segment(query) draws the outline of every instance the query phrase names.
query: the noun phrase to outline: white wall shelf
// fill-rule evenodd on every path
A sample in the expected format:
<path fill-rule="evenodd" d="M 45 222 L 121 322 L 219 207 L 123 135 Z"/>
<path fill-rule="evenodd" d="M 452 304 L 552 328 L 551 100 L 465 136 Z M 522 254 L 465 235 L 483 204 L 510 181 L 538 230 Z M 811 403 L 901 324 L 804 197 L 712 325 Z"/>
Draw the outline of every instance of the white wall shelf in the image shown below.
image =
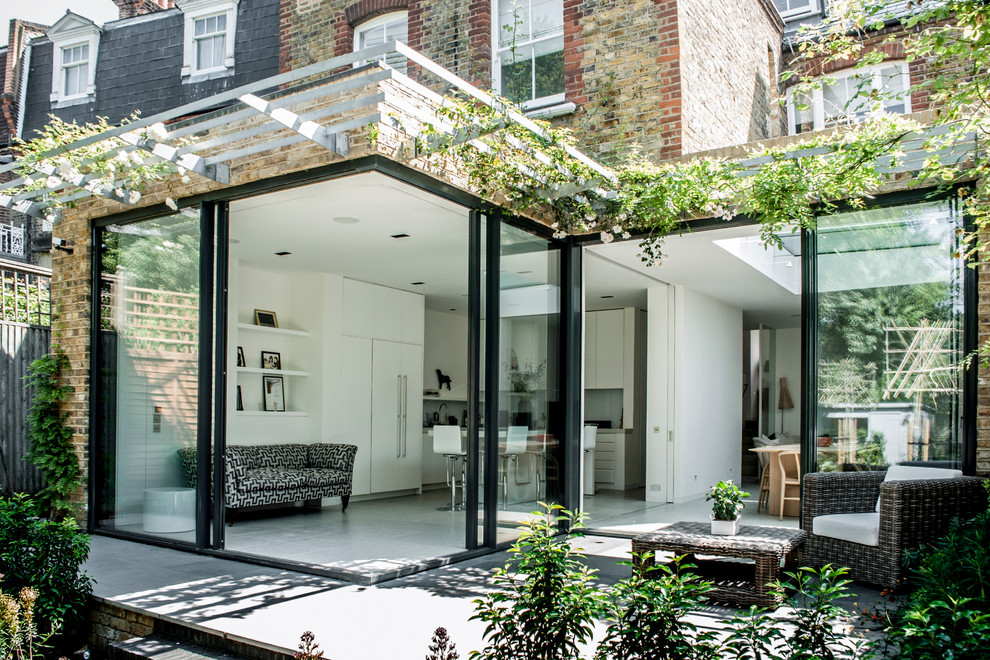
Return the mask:
<path fill-rule="evenodd" d="M 239 416 L 251 416 L 262 417 L 269 416 L 292 417 L 308 417 L 309 413 L 298 411 L 235 411 L 235 414 Z"/>
<path fill-rule="evenodd" d="M 237 371 L 240 373 L 285 376 L 292 376 L 305 377 L 310 375 L 310 373 L 306 371 L 293 370 L 271 369 L 247 367 L 237 367 Z"/>
<path fill-rule="evenodd" d="M 238 323 L 238 329 L 242 331 L 248 331 L 271 334 L 304 337 L 310 336 L 310 332 L 285 328 L 275 328 L 245 323 Z"/>

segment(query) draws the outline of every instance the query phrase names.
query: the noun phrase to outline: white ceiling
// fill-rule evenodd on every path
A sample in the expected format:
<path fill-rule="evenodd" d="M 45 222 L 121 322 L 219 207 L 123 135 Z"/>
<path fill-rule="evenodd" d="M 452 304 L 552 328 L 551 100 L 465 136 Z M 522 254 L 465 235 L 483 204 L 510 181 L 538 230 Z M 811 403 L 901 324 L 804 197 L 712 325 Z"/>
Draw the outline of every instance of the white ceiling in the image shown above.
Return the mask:
<path fill-rule="evenodd" d="M 468 209 L 379 173 L 364 173 L 352 176 L 233 202 L 230 208 L 230 236 L 239 243 L 231 245 L 231 256 L 247 264 L 264 269 L 337 273 L 354 279 L 424 294 L 428 309 L 466 313 L 467 301 Z M 340 224 L 332 219 L 341 217 L 358 218 L 357 224 Z M 394 239 L 392 234 L 409 233 L 409 238 Z M 292 252 L 287 256 L 275 256 L 280 251 Z"/>
<path fill-rule="evenodd" d="M 608 302 L 600 299 L 600 295 L 613 295 L 618 299 L 635 298 L 641 284 L 620 271 L 629 270 L 663 283 L 683 285 L 743 310 L 745 328 L 755 328 L 761 323 L 774 328 L 792 328 L 800 326 L 800 295 L 795 295 L 759 271 L 715 244 L 716 240 L 759 235 L 756 226 L 745 226 L 671 236 L 665 239 L 663 264 L 659 266 L 646 266 L 639 257 L 639 241 L 627 241 L 589 247 L 588 251 L 612 263 L 595 266 L 598 259 L 590 255 L 586 259 L 586 300 L 589 309 L 596 309 L 593 305 Z M 793 258 L 793 268 L 800 269 L 800 258 Z M 601 272 L 592 277 L 595 267 Z"/>
<path fill-rule="evenodd" d="M 427 309 L 467 313 L 468 209 L 382 174 L 371 172 L 231 202 L 231 257 L 252 266 L 268 270 L 335 273 L 359 280 L 425 294 Z M 799 326 L 800 298 L 712 242 L 718 239 L 755 235 L 755 227 L 744 227 L 695 233 L 666 239 L 664 266 L 647 267 L 640 261 L 638 242 L 630 241 L 590 247 L 585 259 L 586 306 L 590 310 L 646 305 L 646 288 L 657 281 L 687 286 L 742 309 L 747 328 L 760 323 L 779 328 Z M 514 287 L 547 284 L 547 260 L 539 239 L 533 241 L 532 250 L 503 258 L 503 279 L 511 276 Z M 355 224 L 341 224 L 333 218 L 358 218 Z M 409 238 L 390 238 L 399 233 L 409 234 Z M 287 256 L 276 256 L 281 250 L 293 253 Z"/>

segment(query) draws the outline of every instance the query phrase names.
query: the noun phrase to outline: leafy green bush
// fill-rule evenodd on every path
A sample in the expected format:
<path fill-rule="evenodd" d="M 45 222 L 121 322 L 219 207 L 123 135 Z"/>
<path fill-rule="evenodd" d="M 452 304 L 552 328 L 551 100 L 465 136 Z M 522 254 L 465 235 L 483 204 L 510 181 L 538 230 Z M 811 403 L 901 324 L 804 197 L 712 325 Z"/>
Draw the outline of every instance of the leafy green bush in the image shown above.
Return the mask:
<path fill-rule="evenodd" d="M 729 633 L 724 643 L 723 657 L 739 660 L 771 660 L 779 657 L 783 644 L 784 634 L 779 626 L 779 622 L 764 608 L 753 605 L 745 614 L 737 613 L 728 623 Z"/>
<path fill-rule="evenodd" d="M 710 583 L 700 581 L 697 576 L 689 572 L 691 564 L 681 565 L 681 558 L 674 562 L 674 568 L 664 565 L 645 567 L 641 563 L 634 568 L 632 576 L 619 582 L 612 593 L 612 600 L 608 617 L 611 621 L 604 639 L 598 647 L 594 660 L 687 660 L 717 658 L 717 649 L 712 631 L 700 633 L 687 617 L 690 611 L 703 606 L 706 593 L 711 589 Z"/>
<path fill-rule="evenodd" d="M 72 392 L 72 387 L 61 383 L 61 373 L 69 367 L 69 360 L 58 346 L 53 346 L 49 354 L 32 362 L 29 367 L 28 384 L 33 390 L 32 404 L 28 417 L 28 432 L 31 444 L 26 458 L 43 470 L 45 486 L 37 496 L 42 513 L 54 520 L 60 520 L 74 513 L 73 500 L 80 493 L 81 481 L 79 462 L 71 443 L 72 431 L 65 423 L 68 414 L 61 411 L 61 404 Z"/>
<path fill-rule="evenodd" d="M 919 660 L 967 660 L 987 657 L 990 646 L 990 511 L 986 511 L 968 521 L 954 521 L 948 533 L 932 545 L 910 553 L 907 560 L 911 563 L 910 593 L 903 607 L 891 614 L 887 639 L 880 642 L 881 653 Z M 990 498 L 990 480 L 986 484 Z"/>
<path fill-rule="evenodd" d="M 46 521 L 36 516 L 36 504 L 22 494 L 10 499 L 0 499 L 0 570 L 8 587 L 13 589 L 32 588 L 37 590 L 35 609 L 41 631 L 54 631 L 61 625 L 65 633 L 72 633 L 84 619 L 86 600 L 92 589 L 92 580 L 79 569 L 89 553 L 89 537 L 77 529 L 75 522 L 70 519 L 62 522 Z"/>
<path fill-rule="evenodd" d="M 605 598 L 592 583 L 594 573 L 581 563 L 568 541 L 581 526 L 581 515 L 572 513 L 555 504 L 543 505 L 546 509 L 524 523 L 519 538 L 510 550 L 511 557 L 506 567 L 495 570 L 492 582 L 496 589 L 486 597 L 475 601 L 476 612 L 470 619 L 485 621 L 486 648 L 471 653 L 472 660 L 570 660 L 579 658 L 579 646 L 591 640 L 593 621 L 604 608 Z M 570 535 L 556 536 L 560 524 L 566 525 Z"/>
<path fill-rule="evenodd" d="M 785 574 L 790 580 L 777 582 L 771 590 L 782 598 L 793 611 L 791 622 L 794 626 L 794 631 L 784 637 L 788 652 L 785 657 L 794 660 L 833 660 L 856 657 L 859 651 L 859 645 L 845 636 L 837 629 L 841 619 L 848 613 L 835 603 L 840 598 L 846 595 L 851 581 L 845 577 L 849 569 L 827 565 L 820 569 L 802 568 Z"/>

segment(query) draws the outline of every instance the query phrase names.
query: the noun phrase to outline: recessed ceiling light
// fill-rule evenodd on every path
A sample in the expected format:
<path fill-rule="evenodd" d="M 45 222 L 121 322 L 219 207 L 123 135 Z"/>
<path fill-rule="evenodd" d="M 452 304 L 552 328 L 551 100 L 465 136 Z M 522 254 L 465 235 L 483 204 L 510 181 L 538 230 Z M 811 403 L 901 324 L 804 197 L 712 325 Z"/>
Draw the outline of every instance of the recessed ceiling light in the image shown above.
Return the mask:
<path fill-rule="evenodd" d="M 356 224 L 361 221 L 359 218 L 347 216 L 337 216 L 332 218 L 333 222 L 341 224 Z"/>
<path fill-rule="evenodd" d="M 458 310 L 455 309 L 457 308 L 449 308 L 449 311 L 453 312 Z"/>
<path fill-rule="evenodd" d="M 423 285 L 425 283 L 421 281 L 416 281 L 418 282 L 412 282 L 411 284 L 415 286 Z"/>
<path fill-rule="evenodd" d="M 407 238 L 411 235 L 404 233 L 397 233 L 399 234 L 395 234 L 391 235 L 391 238 L 396 239 L 400 239 Z"/>
<path fill-rule="evenodd" d="M 277 256 L 287 256 L 292 254 L 291 252 L 287 251 L 280 251 L 275 253 L 273 253 Z"/>
<path fill-rule="evenodd" d="M 517 274 L 522 275 L 526 274 L 530 274 L 533 272 L 530 270 L 526 270 L 522 271 L 518 271 Z"/>
<path fill-rule="evenodd" d="M 600 297 L 602 298 L 600 299 L 610 299 L 614 297 L 611 295 L 604 295 Z"/>
<path fill-rule="evenodd" d="M 230 245 L 240 244 L 238 243 L 242 242 L 238 239 L 234 238 L 231 238 L 227 240 Z"/>

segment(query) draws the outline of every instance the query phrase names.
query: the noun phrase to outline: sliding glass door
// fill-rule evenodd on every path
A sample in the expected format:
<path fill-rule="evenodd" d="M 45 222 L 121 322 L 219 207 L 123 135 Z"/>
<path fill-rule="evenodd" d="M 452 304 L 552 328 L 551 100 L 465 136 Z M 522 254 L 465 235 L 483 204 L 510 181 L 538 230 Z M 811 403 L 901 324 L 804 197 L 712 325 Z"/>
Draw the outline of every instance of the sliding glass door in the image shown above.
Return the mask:
<path fill-rule="evenodd" d="M 817 436 L 818 470 L 872 469 L 906 461 L 960 467 L 963 452 L 962 371 L 958 368 L 964 358 L 964 263 L 957 255 L 962 219 L 950 202 L 932 202 L 839 214 L 820 218 L 817 233 Z"/>

